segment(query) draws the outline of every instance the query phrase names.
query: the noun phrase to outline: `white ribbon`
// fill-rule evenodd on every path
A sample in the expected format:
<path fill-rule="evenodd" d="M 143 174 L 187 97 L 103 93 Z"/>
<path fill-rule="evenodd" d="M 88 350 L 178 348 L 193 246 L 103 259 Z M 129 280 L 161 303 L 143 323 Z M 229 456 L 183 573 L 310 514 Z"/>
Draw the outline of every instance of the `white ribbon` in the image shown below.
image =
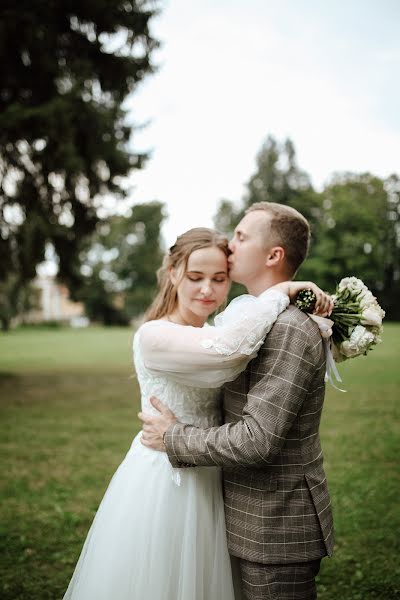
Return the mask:
<path fill-rule="evenodd" d="M 326 359 L 326 366 L 325 381 L 329 381 L 332 386 L 337 390 L 341 392 L 344 392 L 348 391 L 340 388 L 335 384 L 334 379 L 341 384 L 342 380 L 337 368 L 332 354 L 330 340 L 332 333 L 332 327 L 334 323 L 332 320 L 313 314 L 308 315 L 317 323 L 320 330 L 320 333 L 323 339 Z"/>
<path fill-rule="evenodd" d="M 330 343 L 330 339 L 323 339 L 324 346 L 325 350 L 326 362 L 326 368 L 325 381 L 329 381 L 333 387 L 337 390 L 341 392 L 347 392 L 347 390 L 342 389 L 337 386 L 333 380 L 333 377 L 335 377 L 336 381 L 342 383 L 342 380 L 335 363 L 331 350 Z"/>

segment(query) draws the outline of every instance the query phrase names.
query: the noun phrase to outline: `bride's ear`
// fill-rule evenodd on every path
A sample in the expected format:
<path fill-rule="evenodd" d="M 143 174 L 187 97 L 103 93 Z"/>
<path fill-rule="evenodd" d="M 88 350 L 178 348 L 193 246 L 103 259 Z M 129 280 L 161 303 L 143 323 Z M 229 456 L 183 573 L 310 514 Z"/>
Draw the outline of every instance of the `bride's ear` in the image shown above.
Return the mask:
<path fill-rule="evenodd" d="M 173 286 L 176 286 L 178 282 L 178 281 L 175 269 L 173 267 L 169 267 L 168 270 L 168 275 L 171 282 Z"/>
<path fill-rule="evenodd" d="M 271 267 L 275 266 L 282 263 L 285 257 L 285 249 L 280 246 L 275 246 L 277 247 L 272 247 L 268 252 L 266 259 L 266 266 Z"/>

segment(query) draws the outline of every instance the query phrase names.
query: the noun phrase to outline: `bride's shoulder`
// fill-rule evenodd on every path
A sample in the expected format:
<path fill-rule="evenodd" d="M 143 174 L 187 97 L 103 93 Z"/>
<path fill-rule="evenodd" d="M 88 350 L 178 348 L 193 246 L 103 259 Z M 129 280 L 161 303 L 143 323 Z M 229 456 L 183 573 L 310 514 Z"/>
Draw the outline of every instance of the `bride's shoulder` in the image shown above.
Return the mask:
<path fill-rule="evenodd" d="M 159 327 L 159 323 L 161 323 L 161 320 L 153 320 L 151 321 L 146 321 L 140 324 L 136 329 L 133 336 L 133 348 L 136 352 L 140 346 L 141 350 L 142 349 L 147 347 L 151 341 L 154 337 L 155 328 Z"/>
<path fill-rule="evenodd" d="M 163 319 L 158 319 L 156 320 L 152 320 L 146 321 L 139 326 L 136 330 L 134 336 L 136 338 L 142 337 L 140 338 L 148 337 L 153 332 L 157 329 L 163 326 L 174 325 L 171 322 Z"/>
<path fill-rule="evenodd" d="M 136 329 L 136 333 L 142 332 L 151 329 L 155 327 L 159 327 L 161 325 L 167 325 L 171 322 L 163 319 L 158 319 L 156 320 L 152 320 L 146 321 L 140 324 L 140 326 Z"/>

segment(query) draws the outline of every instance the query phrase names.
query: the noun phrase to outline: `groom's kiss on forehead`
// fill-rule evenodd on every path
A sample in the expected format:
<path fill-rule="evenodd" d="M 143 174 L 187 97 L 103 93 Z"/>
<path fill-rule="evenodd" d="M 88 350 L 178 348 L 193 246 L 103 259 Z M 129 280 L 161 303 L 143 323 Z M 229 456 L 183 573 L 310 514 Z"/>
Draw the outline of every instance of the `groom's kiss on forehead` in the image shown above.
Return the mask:
<path fill-rule="evenodd" d="M 275 283 L 293 278 L 299 267 L 307 255 L 310 233 L 308 222 L 300 213 L 290 207 L 268 202 L 260 202 L 252 205 L 235 229 L 233 237 L 229 243 L 231 254 L 228 259 L 230 267 L 230 276 L 232 280 L 245 285 L 250 293 L 257 295 Z"/>

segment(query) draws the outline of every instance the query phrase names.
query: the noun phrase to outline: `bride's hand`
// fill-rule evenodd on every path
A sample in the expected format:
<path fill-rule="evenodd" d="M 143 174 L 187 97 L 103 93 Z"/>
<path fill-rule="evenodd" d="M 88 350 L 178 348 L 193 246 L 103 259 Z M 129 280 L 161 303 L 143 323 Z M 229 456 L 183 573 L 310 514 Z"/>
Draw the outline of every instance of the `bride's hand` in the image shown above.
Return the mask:
<path fill-rule="evenodd" d="M 298 293 L 303 290 L 310 289 L 315 295 L 316 301 L 313 313 L 325 317 L 330 315 L 334 307 L 332 298 L 311 281 L 286 281 L 275 285 L 273 287 L 287 294 L 292 302 L 296 299 Z"/>

